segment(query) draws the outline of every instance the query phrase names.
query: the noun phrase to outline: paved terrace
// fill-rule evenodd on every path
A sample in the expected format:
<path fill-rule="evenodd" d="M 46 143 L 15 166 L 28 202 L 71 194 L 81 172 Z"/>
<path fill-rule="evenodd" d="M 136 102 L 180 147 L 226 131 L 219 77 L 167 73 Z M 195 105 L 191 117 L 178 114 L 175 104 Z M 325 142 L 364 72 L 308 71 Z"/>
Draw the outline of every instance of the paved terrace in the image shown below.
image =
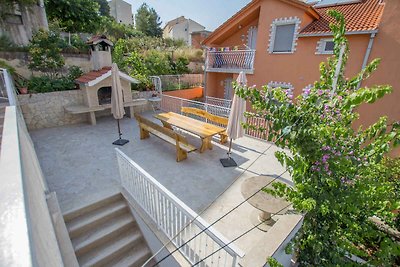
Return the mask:
<path fill-rule="evenodd" d="M 205 210 L 202 217 L 211 223 L 243 200 L 240 187 L 244 179 L 257 175 L 278 175 L 285 171 L 273 155 L 277 148 L 269 144 L 246 136 L 233 142 L 233 156 L 239 166 L 238 168 L 223 168 L 218 159 L 226 157 L 227 147 L 213 141 L 214 148 L 201 154 L 197 151 L 189 154 L 187 159 L 178 163 L 175 160 L 175 147 L 154 136 L 140 141 L 138 125 L 134 119 L 125 118 L 121 121 L 122 137 L 131 141 L 120 149 L 191 208 L 199 213 Z M 113 141 L 117 139 L 117 122 L 111 117 L 98 118 L 97 125 L 80 124 L 69 126 L 37 130 L 30 132 L 50 190 L 57 193 L 61 209 L 66 211 L 102 194 L 119 190 L 119 174 Z M 279 221 L 266 233 L 256 229 L 249 234 L 235 242 L 247 254 L 243 260 L 243 266 L 262 266 L 266 256 L 273 253 L 277 245 L 273 241 L 280 235 L 286 235 L 300 218 L 296 215 L 279 216 Z M 249 217 L 258 210 L 246 203 L 238 209 L 214 226 L 230 240 L 253 226 Z M 192 145 L 200 147 L 200 140 L 192 135 L 185 134 Z M 290 184 L 290 176 L 286 173 L 282 178 Z M 147 112 L 146 117 L 152 118 L 152 114 Z M 260 154 L 270 147 L 264 155 Z"/>

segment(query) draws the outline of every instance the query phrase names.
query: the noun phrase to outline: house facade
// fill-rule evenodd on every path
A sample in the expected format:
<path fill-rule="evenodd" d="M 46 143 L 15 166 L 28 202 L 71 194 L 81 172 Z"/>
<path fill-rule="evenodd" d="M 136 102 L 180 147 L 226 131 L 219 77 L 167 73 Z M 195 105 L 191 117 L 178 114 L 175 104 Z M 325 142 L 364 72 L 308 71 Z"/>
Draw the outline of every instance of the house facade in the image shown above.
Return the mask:
<path fill-rule="evenodd" d="M 125 24 L 128 25 L 133 25 L 133 19 L 132 8 L 131 4 L 128 3 L 122 0 L 113 0 L 109 2 L 108 3 L 110 7 L 110 15 L 119 23 Z"/>
<path fill-rule="evenodd" d="M 345 74 L 350 77 L 362 70 L 368 62 L 377 57 L 382 59 L 380 67 L 362 86 L 370 86 L 376 84 L 389 84 L 393 86 L 393 94 L 371 105 L 366 105 L 360 108 L 361 117 L 358 123 L 368 125 L 376 120 L 379 116 L 387 115 L 391 121 L 400 119 L 400 106 L 398 102 L 400 98 L 400 86 L 398 82 L 398 78 L 400 63 L 400 34 L 397 29 L 400 21 L 400 2 L 396 0 L 319 0 L 309 4 L 298 0 L 253 0 L 246 6 L 218 28 L 202 43 L 208 47 L 206 66 L 206 94 L 210 96 L 228 99 L 232 98 L 233 92 L 231 82 L 236 79 L 239 72 L 243 71 L 247 74 L 248 84 L 257 86 L 268 85 L 272 87 L 293 87 L 296 95 L 300 94 L 304 88 L 314 83 L 319 77 L 319 64 L 332 54 L 333 50 L 332 35 L 328 24 L 333 21 L 327 14 L 328 9 L 334 9 L 343 13 L 346 20 L 346 34 L 349 41 L 350 55 Z"/>
<path fill-rule="evenodd" d="M 191 34 L 195 32 L 204 31 L 205 27 L 195 21 L 190 19 L 183 16 L 177 18 L 166 23 L 166 24 L 163 30 L 163 37 L 165 38 L 180 39 L 184 40 L 187 44 L 187 45 L 191 45 L 192 43 L 192 36 Z"/>
<path fill-rule="evenodd" d="M 196 31 L 191 33 L 191 46 L 196 49 L 201 49 L 203 45 L 202 44 L 205 39 L 211 34 L 211 32 L 206 30 L 202 30 L 204 31 Z"/>

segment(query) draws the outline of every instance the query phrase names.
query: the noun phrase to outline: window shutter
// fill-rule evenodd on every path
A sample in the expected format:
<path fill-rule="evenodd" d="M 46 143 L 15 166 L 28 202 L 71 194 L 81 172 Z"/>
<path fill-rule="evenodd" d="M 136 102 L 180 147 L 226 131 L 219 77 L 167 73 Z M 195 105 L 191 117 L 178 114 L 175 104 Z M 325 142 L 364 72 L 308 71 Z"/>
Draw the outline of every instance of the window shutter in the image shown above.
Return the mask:
<path fill-rule="evenodd" d="M 275 36 L 273 52 L 292 52 L 293 43 L 295 30 L 295 24 L 290 24 L 286 25 L 276 25 Z"/>

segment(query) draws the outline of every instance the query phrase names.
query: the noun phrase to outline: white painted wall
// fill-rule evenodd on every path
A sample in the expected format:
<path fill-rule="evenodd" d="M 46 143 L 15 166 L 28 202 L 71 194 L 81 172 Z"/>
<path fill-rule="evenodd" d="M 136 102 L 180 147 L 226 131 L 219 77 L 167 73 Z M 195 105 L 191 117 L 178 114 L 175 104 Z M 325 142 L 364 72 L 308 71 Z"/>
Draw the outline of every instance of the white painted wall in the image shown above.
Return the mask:
<path fill-rule="evenodd" d="M 43 267 L 63 266 L 63 263 L 51 219 L 46 200 L 46 194 L 47 186 L 36 155 L 32 141 L 25 127 L 23 119 L 18 110 L 14 105 L 6 109 L 5 120 L 3 135 L 1 152 L 0 171 L 2 184 L 0 192 L 0 212 L 1 216 L 0 227 L 0 266 L 45 266 Z"/>
<path fill-rule="evenodd" d="M 41 266 L 45 267 L 64 266 L 46 200 L 46 195 L 48 188 L 35 151 L 33 143 L 27 130 L 16 96 L 10 75 L 5 70 L 0 69 L 3 73 L 10 105 L 6 108 L 0 159 L 0 178 L 2 185 L 0 189 L 0 251 L 0 266 Z"/>

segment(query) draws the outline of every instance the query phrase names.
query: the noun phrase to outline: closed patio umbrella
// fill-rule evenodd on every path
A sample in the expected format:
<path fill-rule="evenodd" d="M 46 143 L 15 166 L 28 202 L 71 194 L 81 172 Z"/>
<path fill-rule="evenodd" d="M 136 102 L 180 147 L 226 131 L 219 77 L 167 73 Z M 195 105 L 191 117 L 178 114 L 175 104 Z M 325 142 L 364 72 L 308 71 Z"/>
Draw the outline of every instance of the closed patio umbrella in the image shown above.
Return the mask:
<path fill-rule="evenodd" d="M 125 113 L 123 102 L 123 92 L 119 74 L 119 70 L 117 64 L 113 62 L 111 71 L 112 79 L 112 83 L 111 106 L 111 114 L 112 112 L 114 118 L 117 120 L 118 128 L 119 139 L 113 142 L 114 145 L 119 145 L 121 146 L 129 142 L 128 140 L 124 139 L 121 138 L 122 134 L 120 128 L 120 124 L 119 120 L 122 119 Z"/>
<path fill-rule="evenodd" d="M 234 167 L 238 165 L 231 157 L 231 153 L 232 141 L 243 136 L 244 134 L 244 130 L 241 123 L 245 121 L 244 113 L 246 109 L 246 101 L 240 97 L 235 94 L 233 100 L 227 126 L 227 134 L 230 139 L 228 154 L 228 158 L 220 159 L 221 163 L 224 167 Z M 247 83 L 246 75 L 241 71 L 237 79 L 237 83 L 242 85 L 246 85 Z"/>

